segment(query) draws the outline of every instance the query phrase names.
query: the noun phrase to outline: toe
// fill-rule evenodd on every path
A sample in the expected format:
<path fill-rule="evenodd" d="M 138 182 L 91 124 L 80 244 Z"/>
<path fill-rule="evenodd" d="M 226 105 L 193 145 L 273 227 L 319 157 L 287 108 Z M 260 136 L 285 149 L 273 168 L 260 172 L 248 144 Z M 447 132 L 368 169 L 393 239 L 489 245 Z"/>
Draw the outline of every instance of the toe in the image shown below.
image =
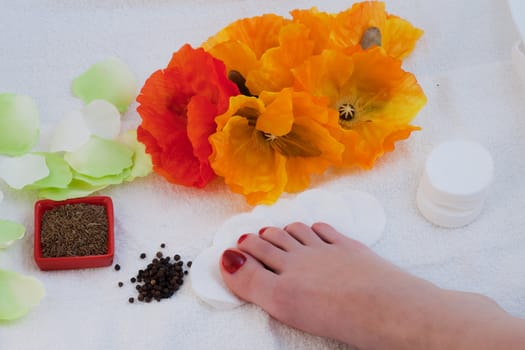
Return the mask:
<path fill-rule="evenodd" d="M 284 229 L 287 232 L 292 236 L 299 241 L 304 245 L 318 245 L 323 243 L 322 239 L 313 231 L 311 227 L 299 222 L 295 222 L 286 226 Z"/>
<path fill-rule="evenodd" d="M 266 266 L 275 272 L 280 273 L 286 264 L 286 258 L 287 254 L 284 250 L 268 241 L 264 240 L 259 235 L 247 234 L 238 244 L 238 248 L 243 251 L 249 254 Z"/>
<path fill-rule="evenodd" d="M 319 222 L 312 225 L 312 230 L 323 240 L 328 243 L 335 243 L 343 241 L 349 238 L 339 232 L 334 228 L 330 225 L 322 222 Z"/>
<path fill-rule="evenodd" d="M 296 239 L 287 232 L 282 229 L 275 227 L 269 227 L 260 231 L 259 234 L 261 238 L 284 250 L 288 252 L 293 250 L 302 246 L 302 244 Z"/>
<path fill-rule="evenodd" d="M 272 291 L 275 289 L 277 275 L 267 269 L 258 261 L 250 255 L 235 249 L 229 249 L 224 251 L 221 259 L 221 273 L 224 281 L 229 289 L 240 298 L 247 301 L 258 305 L 267 311 L 270 307 Z"/>

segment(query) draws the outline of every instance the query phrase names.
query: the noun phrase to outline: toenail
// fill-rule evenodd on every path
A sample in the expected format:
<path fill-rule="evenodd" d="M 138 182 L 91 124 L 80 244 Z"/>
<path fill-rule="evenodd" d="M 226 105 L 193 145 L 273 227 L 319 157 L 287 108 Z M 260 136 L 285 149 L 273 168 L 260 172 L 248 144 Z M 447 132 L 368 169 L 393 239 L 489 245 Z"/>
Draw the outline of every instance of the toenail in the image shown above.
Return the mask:
<path fill-rule="evenodd" d="M 237 244 L 239 244 L 245 240 L 248 236 L 248 234 L 242 234 L 238 239 Z"/>
<path fill-rule="evenodd" d="M 239 268 L 243 266 L 247 259 L 244 255 L 234 250 L 228 249 L 223 252 L 222 257 L 222 265 L 225 270 L 231 274 L 235 273 Z"/>
<path fill-rule="evenodd" d="M 261 235 L 270 227 L 265 227 L 261 228 L 258 232 L 259 235 Z"/>

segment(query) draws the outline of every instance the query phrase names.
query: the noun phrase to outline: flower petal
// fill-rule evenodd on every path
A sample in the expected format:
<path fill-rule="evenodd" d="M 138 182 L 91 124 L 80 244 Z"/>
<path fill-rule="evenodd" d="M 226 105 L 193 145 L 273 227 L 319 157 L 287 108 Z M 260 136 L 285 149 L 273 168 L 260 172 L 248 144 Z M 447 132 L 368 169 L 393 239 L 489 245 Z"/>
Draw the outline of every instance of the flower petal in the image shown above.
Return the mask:
<path fill-rule="evenodd" d="M 38 189 L 50 187 L 51 188 L 66 188 L 72 179 L 72 173 L 70 168 L 67 162 L 60 156 L 56 154 L 50 153 L 38 153 L 36 154 L 45 157 L 45 161 L 47 166 L 49 170 L 49 175 L 46 177 L 31 184 L 24 187 L 24 189 Z"/>
<path fill-rule="evenodd" d="M 79 173 L 97 178 L 112 175 L 120 174 L 124 169 L 129 168 L 132 164 L 132 160 L 133 152 L 123 145 L 118 142 L 102 139 L 92 135 L 89 141 L 74 152 L 66 153 L 64 158 L 73 169 Z"/>
<path fill-rule="evenodd" d="M 58 201 L 64 200 L 72 198 L 77 198 L 84 197 L 100 190 L 104 189 L 108 185 L 94 186 L 86 183 L 76 179 L 74 179 L 69 183 L 67 188 L 45 188 L 40 190 L 38 194 L 39 198 L 43 198 Z"/>
<path fill-rule="evenodd" d="M 117 139 L 120 142 L 125 145 L 134 152 L 133 159 L 133 165 L 129 176 L 125 181 L 131 181 L 137 177 L 143 177 L 149 175 L 152 171 L 152 160 L 150 155 L 146 153 L 146 148 L 144 144 L 140 143 L 137 139 L 137 130 L 130 130 L 120 135 Z"/>
<path fill-rule="evenodd" d="M 24 226 L 15 222 L 7 220 L 0 220 L 0 249 L 6 248 L 10 245 L 16 240 L 23 238 L 26 230 Z"/>
<path fill-rule="evenodd" d="M 92 135 L 93 135 L 108 139 L 114 139 L 120 134 L 120 113 L 114 105 L 104 100 L 94 100 L 81 109 L 81 113 Z"/>
<path fill-rule="evenodd" d="M 39 132 L 39 114 L 35 103 L 30 97 L 8 93 L 0 94 L 0 154 L 15 156 L 21 155 L 28 152 L 34 147 L 38 140 Z"/>
<path fill-rule="evenodd" d="M 254 128 L 249 126 L 247 118 L 233 116 L 222 130 L 210 136 L 210 139 L 214 152 L 210 158 L 211 165 L 217 174 L 224 177 L 226 182 L 234 192 L 244 194 L 249 204 L 262 203 L 272 203 L 279 197 L 284 188 L 287 177 L 285 170 L 285 158 L 275 153 L 262 137 Z"/>
<path fill-rule="evenodd" d="M 34 154 L 28 154 L 18 157 L 0 157 L 0 177 L 11 187 L 15 189 L 21 189 L 24 187 L 48 176 L 50 172 L 47 166 L 45 157 Z"/>
<path fill-rule="evenodd" d="M 253 52 L 258 60 L 265 51 L 278 45 L 278 35 L 280 30 L 283 25 L 289 22 L 282 17 L 274 14 L 265 14 L 265 15 L 242 19 L 233 22 L 203 43 L 202 47 L 208 51 L 218 44 L 230 41 L 238 41 L 246 44 Z M 230 67 L 227 61 L 225 64 Z"/>
<path fill-rule="evenodd" d="M 51 152 L 59 152 L 63 151 L 68 152 L 73 152 L 86 143 L 90 138 L 91 132 L 81 112 L 79 111 L 72 111 L 64 116 L 59 122 L 55 129 L 54 129 L 49 148 Z"/>
<path fill-rule="evenodd" d="M 106 100 L 111 103 L 121 112 L 125 112 L 130 104 L 134 99 L 136 95 L 138 85 L 135 77 L 126 63 L 114 56 L 93 65 L 73 81 L 72 88 L 74 95 L 83 100 L 86 104 L 98 99 Z"/>
<path fill-rule="evenodd" d="M 278 93 L 271 93 L 263 92 L 259 98 L 265 103 L 266 107 L 257 120 L 256 124 L 256 128 L 261 131 L 274 136 L 283 136 L 291 131 L 294 120 L 292 98 L 292 89 L 284 89 Z"/>
<path fill-rule="evenodd" d="M 0 270 L 0 320 L 14 320 L 23 316 L 33 308 L 38 305 L 45 294 L 45 290 L 43 284 L 33 277 L 22 275 L 12 271 Z"/>

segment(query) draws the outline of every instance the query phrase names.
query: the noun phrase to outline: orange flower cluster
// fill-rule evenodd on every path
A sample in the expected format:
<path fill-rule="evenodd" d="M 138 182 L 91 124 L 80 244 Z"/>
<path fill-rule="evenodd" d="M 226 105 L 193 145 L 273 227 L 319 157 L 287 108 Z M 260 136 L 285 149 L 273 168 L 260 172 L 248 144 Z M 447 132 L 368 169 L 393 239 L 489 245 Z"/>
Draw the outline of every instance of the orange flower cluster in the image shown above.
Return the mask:
<path fill-rule="evenodd" d="M 232 191 L 243 194 L 249 204 L 272 203 L 284 192 L 297 192 L 308 188 L 311 174 L 322 174 L 329 166 L 371 168 L 381 155 L 394 149 L 395 142 L 409 137 L 412 131 L 420 129 L 409 124 L 426 102 L 426 97 L 414 76 L 401 68 L 402 61 L 413 49 L 422 32 L 403 19 L 386 13 L 383 2 L 368 1 L 336 14 L 321 12 L 316 9 L 292 11 L 289 19 L 270 14 L 239 20 L 229 25 L 207 40 L 199 50 L 185 46 L 176 53 L 167 68 L 156 72 L 148 79 L 138 99 L 142 122 L 137 135 L 152 156 L 155 170 L 171 182 L 202 188 L 216 174 L 222 177 Z"/>

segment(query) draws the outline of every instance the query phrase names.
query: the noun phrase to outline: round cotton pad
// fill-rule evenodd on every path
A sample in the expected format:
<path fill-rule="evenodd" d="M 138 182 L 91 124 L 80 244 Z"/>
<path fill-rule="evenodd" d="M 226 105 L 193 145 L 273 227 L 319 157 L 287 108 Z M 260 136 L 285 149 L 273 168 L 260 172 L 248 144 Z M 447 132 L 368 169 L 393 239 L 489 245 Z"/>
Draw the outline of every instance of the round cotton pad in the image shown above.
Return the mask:
<path fill-rule="evenodd" d="M 452 206 L 457 202 L 482 201 L 485 195 L 486 190 L 492 180 L 494 168 L 492 158 L 488 151 L 478 143 L 472 141 L 462 140 L 455 140 L 445 142 L 437 146 L 430 154 L 427 159 L 425 169 L 425 174 L 428 178 L 432 198 L 439 198 L 439 202 Z"/>
<path fill-rule="evenodd" d="M 448 228 L 456 228 L 464 226 L 474 221 L 481 211 L 483 207 L 482 203 L 472 209 L 462 211 L 438 205 L 430 201 L 421 190 L 419 187 L 416 197 L 416 200 L 418 208 L 421 213 L 427 220 L 436 225 Z"/>

